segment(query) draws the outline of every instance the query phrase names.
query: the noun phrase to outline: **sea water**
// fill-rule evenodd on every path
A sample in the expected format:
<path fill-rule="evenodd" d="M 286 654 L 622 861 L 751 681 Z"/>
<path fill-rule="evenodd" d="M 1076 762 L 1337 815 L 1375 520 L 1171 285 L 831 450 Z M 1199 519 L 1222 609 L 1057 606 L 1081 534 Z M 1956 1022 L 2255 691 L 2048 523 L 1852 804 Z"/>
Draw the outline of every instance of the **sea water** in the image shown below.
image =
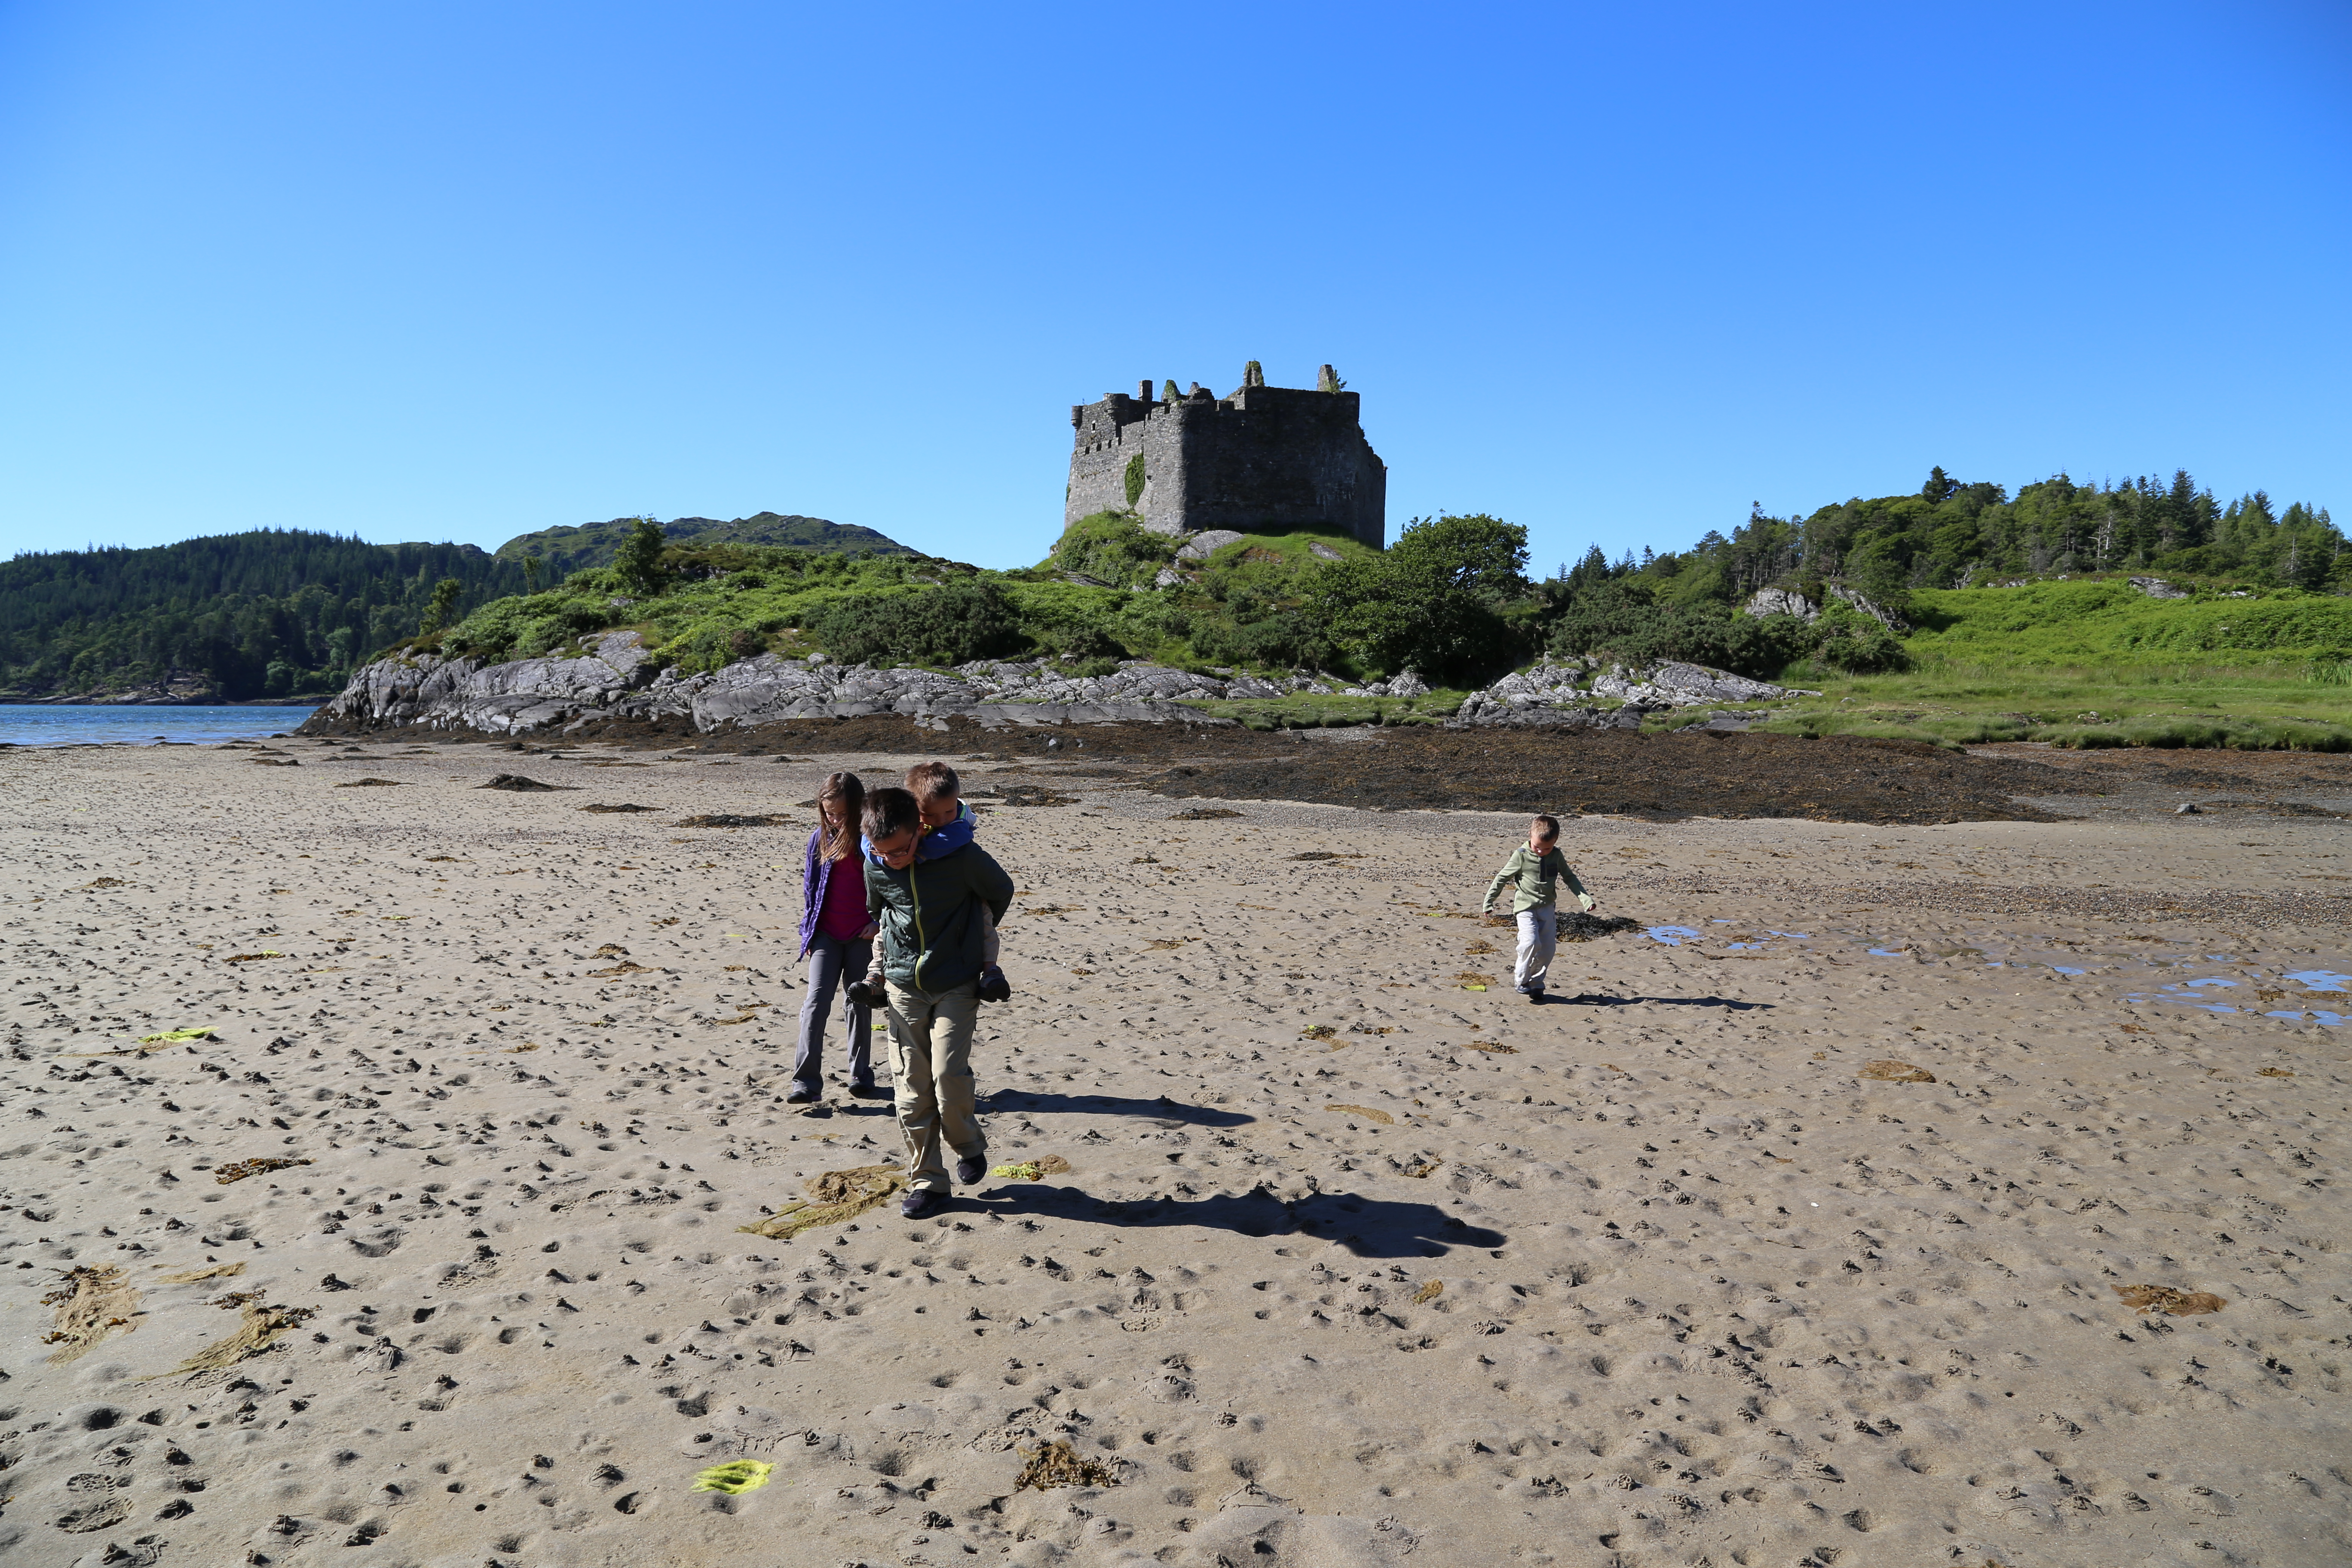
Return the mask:
<path fill-rule="evenodd" d="M 162 741 L 197 742 L 261 738 L 294 731 L 317 710 L 312 706 L 82 705 L 0 704 L 0 744 L 32 746 L 113 743 L 152 744 Z"/>

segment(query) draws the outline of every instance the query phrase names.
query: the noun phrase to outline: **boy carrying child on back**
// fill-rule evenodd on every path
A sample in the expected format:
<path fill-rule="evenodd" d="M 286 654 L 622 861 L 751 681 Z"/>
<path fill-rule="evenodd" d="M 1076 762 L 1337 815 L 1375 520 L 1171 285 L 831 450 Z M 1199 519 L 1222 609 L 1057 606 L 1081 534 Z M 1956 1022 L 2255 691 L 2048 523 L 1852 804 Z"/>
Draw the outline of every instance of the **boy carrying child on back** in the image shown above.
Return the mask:
<path fill-rule="evenodd" d="M 1514 889 L 1513 908 L 1518 930 L 1514 986 L 1533 1003 L 1543 1001 L 1549 965 L 1557 949 L 1557 888 L 1563 879 L 1587 912 L 1597 907 L 1597 900 L 1586 890 L 1558 848 L 1559 827 L 1556 817 L 1540 814 L 1532 819 L 1527 845 L 1517 847 L 1492 880 L 1480 905 L 1482 913 L 1489 910 L 1507 884 Z"/>
<path fill-rule="evenodd" d="M 1011 905 L 1013 889 L 1010 877 L 976 844 L 966 843 L 937 858 L 919 859 L 928 826 L 914 794 L 887 787 L 868 794 L 863 810 L 867 910 L 878 923 L 896 1115 L 905 1145 L 909 1189 L 900 1206 L 905 1218 L 920 1218 L 949 1194 L 946 1150 L 956 1153 L 955 1182 L 971 1185 L 987 1175 L 985 1140 L 978 1118 L 971 1052 L 979 1004 L 984 944 Z"/>
<path fill-rule="evenodd" d="M 916 797 L 925 827 L 915 854 L 918 864 L 939 859 L 973 843 L 977 821 L 970 807 L 961 801 L 960 779 L 954 769 L 943 761 L 917 763 L 907 772 L 904 787 Z M 1003 1002 L 1012 994 L 999 964 L 1000 945 L 994 921 L 983 906 L 976 914 L 981 923 L 982 967 L 978 979 L 977 995 L 982 1002 Z"/>

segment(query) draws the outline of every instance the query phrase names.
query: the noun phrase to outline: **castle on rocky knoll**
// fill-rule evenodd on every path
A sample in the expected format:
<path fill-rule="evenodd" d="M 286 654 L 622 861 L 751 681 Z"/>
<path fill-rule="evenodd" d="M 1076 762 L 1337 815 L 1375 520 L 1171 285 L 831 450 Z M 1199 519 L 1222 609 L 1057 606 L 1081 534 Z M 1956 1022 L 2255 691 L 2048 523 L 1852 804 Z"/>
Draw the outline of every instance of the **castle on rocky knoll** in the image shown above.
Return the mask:
<path fill-rule="evenodd" d="M 1100 401 L 1070 408 L 1075 438 L 1066 504 L 1066 524 L 1103 510 L 1134 510 L 1149 530 L 1179 536 L 1213 528 L 1269 534 L 1313 529 L 1342 531 L 1376 549 L 1385 545 L 1385 467 L 1360 430 L 1359 394 L 1344 390 L 1330 365 L 1322 365 L 1317 390 L 1269 387 L 1258 362 L 1250 361 L 1241 388 L 1221 400 L 1196 384 L 1184 395 L 1169 380 L 1156 401 L 1147 379 L 1134 395 L 1112 392 Z"/>

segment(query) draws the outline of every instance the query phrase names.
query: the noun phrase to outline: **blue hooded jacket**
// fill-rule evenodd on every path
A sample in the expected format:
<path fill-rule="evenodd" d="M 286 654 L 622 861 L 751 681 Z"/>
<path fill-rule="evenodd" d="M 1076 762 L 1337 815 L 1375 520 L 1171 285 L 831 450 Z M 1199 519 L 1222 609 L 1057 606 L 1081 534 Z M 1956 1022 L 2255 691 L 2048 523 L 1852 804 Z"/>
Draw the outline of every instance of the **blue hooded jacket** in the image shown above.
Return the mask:
<path fill-rule="evenodd" d="M 971 805 L 960 800 L 957 817 L 939 828 L 927 830 L 919 839 L 915 858 L 918 864 L 937 860 L 963 848 L 973 842 L 976 830 L 976 820 Z M 877 868 L 887 869 L 869 840 L 860 839 L 867 863 Z"/>

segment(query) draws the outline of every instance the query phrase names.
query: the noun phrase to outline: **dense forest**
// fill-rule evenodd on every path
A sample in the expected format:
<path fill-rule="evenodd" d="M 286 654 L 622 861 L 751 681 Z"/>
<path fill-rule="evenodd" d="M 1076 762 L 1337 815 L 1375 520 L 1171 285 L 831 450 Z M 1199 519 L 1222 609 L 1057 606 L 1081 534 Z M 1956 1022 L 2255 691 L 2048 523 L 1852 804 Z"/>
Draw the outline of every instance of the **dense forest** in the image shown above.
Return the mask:
<path fill-rule="evenodd" d="M 0 701 L 128 695 L 236 700 L 327 694 L 341 689 L 353 670 L 387 647 L 461 619 L 482 604 L 562 581 L 580 569 L 608 564 L 638 520 L 624 519 L 520 535 L 491 554 L 471 545 L 409 543 L 384 545 L 304 531 L 264 531 L 193 540 L 163 547 L 24 553 L 0 565 Z M 791 546 L 820 552 L 909 553 L 875 530 L 805 517 L 764 512 L 730 521 L 683 517 L 667 526 L 677 538 Z"/>
<path fill-rule="evenodd" d="M 320 532 L 257 531 L 151 548 L 24 553 L 0 564 L 0 700 L 150 691 L 240 700 L 332 691 L 377 649 L 415 633 L 439 595 L 445 617 L 526 586 L 523 570 L 470 545 L 411 543 L 379 546 Z"/>

